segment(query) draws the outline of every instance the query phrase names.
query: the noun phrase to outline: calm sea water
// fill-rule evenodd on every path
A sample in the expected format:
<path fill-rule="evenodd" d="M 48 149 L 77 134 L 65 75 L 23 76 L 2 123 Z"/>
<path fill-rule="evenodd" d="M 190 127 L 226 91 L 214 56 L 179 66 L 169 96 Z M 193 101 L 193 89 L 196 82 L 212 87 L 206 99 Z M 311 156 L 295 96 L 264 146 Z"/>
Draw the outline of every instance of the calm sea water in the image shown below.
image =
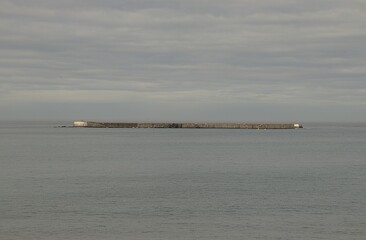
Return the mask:
<path fill-rule="evenodd" d="M 322 124 L 305 124 L 305 129 L 293 130 L 228 130 L 170 129 L 104 129 L 54 128 L 52 123 L 4 123 L 0 123 L 0 239 L 132 239 L 168 239 L 362 239 L 366 239 L 366 124 L 340 124 L 336 125 Z"/>

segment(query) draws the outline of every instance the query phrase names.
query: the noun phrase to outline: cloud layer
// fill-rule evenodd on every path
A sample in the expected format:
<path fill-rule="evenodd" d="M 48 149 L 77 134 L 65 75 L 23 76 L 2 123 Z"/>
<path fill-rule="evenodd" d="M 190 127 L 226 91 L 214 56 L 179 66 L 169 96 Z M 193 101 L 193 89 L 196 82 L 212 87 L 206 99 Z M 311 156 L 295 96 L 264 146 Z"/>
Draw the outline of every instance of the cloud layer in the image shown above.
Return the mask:
<path fill-rule="evenodd" d="M 175 105 L 183 105 L 186 112 L 198 105 L 205 109 L 220 105 L 228 109 L 232 106 L 262 107 L 265 112 L 271 107 L 289 108 L 300 107 L 311 109 L 339 109 L 339 117 L 345 114 L 343 108 L 352 108 L 356 112 L 366 112 L 366 47 L 366 5 L 364 1 L 318 0 L 278 0 L 274 1 L 234 0 L 226 1 L 210 0 L 192 1 L 157 0 L 153 1 L 139 0 L 75 1 L 5 0 L 0 2 L 0 109 L 10 117 L 34 118 L 31 113 L 20 114 L 25 107 L 39 109 L 36 116 L 44 116 L 55 105 L 74 106 L 74 110 L 70 112 L 69 117 L 74 117 L 75 108 L 85 108 L 89 104 L 109 104 L 119 107 L 140 119 L 143 111 L 129 107 L 135 104 L 148 106 L 152 104 L 156 115 L 173 118 L 178 114 L 170 109 Z M 217 109 L 217 120 L 223 115 L 243 116 Z M 366 114 L 361 114 L 350 120 L 366 121 Z M 98 119 L 98 111 L 91 111 L 84 114 Z M 335 115 L 325 114 L 322 120 L 331 120 Z M 309 112 L 309 120 L 319 120 L 314 111 L 314 116 Z M 111 116 L 119 118 L 110 107 Z M 159 106 L 166 106 L 168 110 L 160 109 Z M 284 111 L 284 117 L 292 113 Z M 102 113 L 109 116 L 107 109 Z M 204 114 L 197 118 L 206 118 Z"/>

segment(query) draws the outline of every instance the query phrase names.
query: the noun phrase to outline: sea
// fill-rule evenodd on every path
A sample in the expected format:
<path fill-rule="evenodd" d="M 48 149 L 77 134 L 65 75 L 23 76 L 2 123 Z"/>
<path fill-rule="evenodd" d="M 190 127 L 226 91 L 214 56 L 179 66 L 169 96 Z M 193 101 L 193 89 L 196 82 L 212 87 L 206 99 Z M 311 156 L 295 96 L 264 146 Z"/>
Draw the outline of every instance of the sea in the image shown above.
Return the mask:
<path fill-rule="evenodd" d="M 366 124 L 328 123 L 303 123 L 304 129 L 285 130 L 175 129 L 102 129 L 55 127 L 65 123 L 47 122 L 9 122 L 0 122 L 0 240 L 63 240 L 67 239 L 98 240 L 187 240 L 238 239 L 289 240 L 298 239 L 366 240 Z"/>

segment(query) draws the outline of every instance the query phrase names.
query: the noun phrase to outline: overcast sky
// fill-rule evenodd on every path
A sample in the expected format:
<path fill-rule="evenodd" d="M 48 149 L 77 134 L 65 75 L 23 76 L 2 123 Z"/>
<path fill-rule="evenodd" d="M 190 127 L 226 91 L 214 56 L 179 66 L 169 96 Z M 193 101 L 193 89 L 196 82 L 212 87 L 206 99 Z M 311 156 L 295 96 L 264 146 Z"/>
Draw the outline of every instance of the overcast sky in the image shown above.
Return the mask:
<path fill-rule="evenodd" d="M 145 121 L 259 121 L 264 122 L 287 121 L 339 121 L 366 122 L 366 0 L 137 0 L 0 0 L 0 119 L 78 120 Z"/>

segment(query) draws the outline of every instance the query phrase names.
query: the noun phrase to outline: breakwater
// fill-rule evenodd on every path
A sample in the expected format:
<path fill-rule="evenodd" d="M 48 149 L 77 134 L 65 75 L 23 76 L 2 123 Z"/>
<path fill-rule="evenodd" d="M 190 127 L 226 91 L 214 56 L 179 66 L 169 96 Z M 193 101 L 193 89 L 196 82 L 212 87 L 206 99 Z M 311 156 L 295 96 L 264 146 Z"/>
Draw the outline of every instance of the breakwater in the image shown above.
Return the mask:
<path fill-rule="evenodd" d="M 276 123 L 266 123 L 262 124 L 258 123 L 141 123 L 119 122 L 102 122 L 80 121 L 75 121 L 73 125 L 75 127 L 98 128 L 175 128 L 198 129 L 293 129 L 302 128 L 302 124 Z"/>

